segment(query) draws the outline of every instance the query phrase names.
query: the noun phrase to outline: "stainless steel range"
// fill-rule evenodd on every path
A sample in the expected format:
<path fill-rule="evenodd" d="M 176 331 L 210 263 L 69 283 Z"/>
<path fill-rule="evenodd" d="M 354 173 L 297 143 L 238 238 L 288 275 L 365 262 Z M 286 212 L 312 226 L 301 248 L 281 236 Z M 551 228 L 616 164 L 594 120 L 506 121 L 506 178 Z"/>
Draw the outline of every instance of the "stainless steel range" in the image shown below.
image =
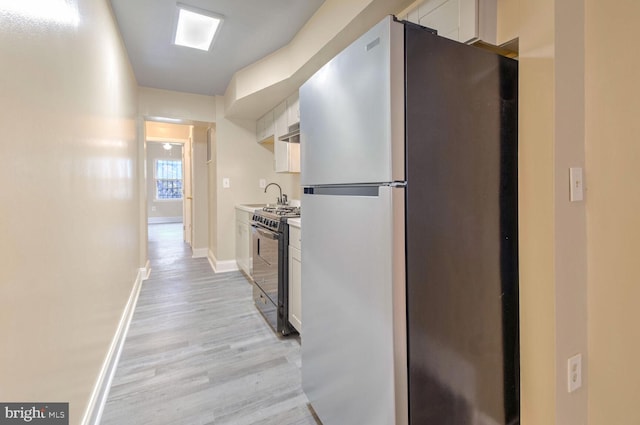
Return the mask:
<path fill-rule="evenodd" d="M 296 331 L 288 322 L 288 231 L 287 218 L 300 217 L 300 208 L 288 206 L 279 205 L 274 207 L 268 207 L 255 211 L 251 224 L 253 253 L 252 278 L 254 282 L 253 293 L 255 304 L 267 321 L 278 334 L 287 335 Z"/>

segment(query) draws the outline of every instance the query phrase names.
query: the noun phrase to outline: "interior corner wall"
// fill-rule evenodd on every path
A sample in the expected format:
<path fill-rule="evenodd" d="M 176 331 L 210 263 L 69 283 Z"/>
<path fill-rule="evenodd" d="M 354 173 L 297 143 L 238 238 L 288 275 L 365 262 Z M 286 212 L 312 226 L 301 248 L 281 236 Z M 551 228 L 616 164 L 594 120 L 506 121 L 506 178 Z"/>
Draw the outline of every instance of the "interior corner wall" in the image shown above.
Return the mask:
<path fill-rule="evenodd" d="M 80 424 L 135 281 L 139 266 L 140 212 L 138 174 L 137 85 L 111 11 L 108 1 L 79 0 L 63 3 L 78 20 L 52 22 L 57 16 L 31 17 L 27 8 L 23 13 L 3 11 L 0 15 L 0 49 L 3 63 L 0 103 L 0 157 L 4 162 L 0 176 L 7 184 L 0 193 L 0 299 L 4 300 L 0 313 L 0 334 L 3 338 L 0 354 L 0 399 L 4 402 L 59 401 L 70 402 L 69 423 Z"/>
<path fill-rule="evenodd" d="M 193 201 L 192 216 L 193 235 L 191 245 L 194 250 L 201 249 L 207 249 L 209 245 L 209 215 L 208 182 L 207 147 L 207 127 L 199 126 L 193 126 L 192 131 L 192 193 Z"/>
<path fill-rule="evenodd" d="M 218 201 L 217 199 L 218 195 L 217 172 L 217 125 L 214 124 L 209 134 L 210 152 L 210 157 L 207 164 L 208 184 L 208 224 L 209 236 L 208 240 L 209 252 L 209 257 L 210 257 L 219 251 L 217 247 L 218 241 L 217 219 Z"/>
<path fill-rule="evenodd" d="M 587 274 L 587 246 L 586 201 L 570 202 L 569 170 L 573 167 L 585 168 L 585 23 L 584 0 L 556 0 L 554 12 L 555 22 L 555 97 L 554 105 L 555 125 L 554 159 L 555 253 L 556 365 L 556 423 L 564 425 L 585 425 L 588 419 L 589 363 L 588 347 Z M 579 353 L 582 357 L 582 387 L 572 393 L 568 393 L 567 372 L 568 359 Z"/>
<path fill-rule="evenodd" d="M 215 188 L 210 188 L 210 193 L 216 194 L 215 229 L 210 230 L 216 235 L 216 243 L 212 248 L 212 253 L 218 261 L 235 260 L 235 206 L 244 203 L 275 203 L 278 193 L 277 188 L 271 186 L 266 194 L 259 186 L 259 179 L 280 184 L 284 193 L 291 195 L 289 199 L 299 199 L 300 194 L 299 174 L 275 173 L 273 150 L 256 142 L 256 122 L 252 120 L 236 119 L 227 119 L 224 114 L 224 97 L 216 96 L 216 132 L 215 181 Z M 222 188 L 223 178 L 229 178 L 230 188 Z"/>
<path fill-rule="evenodd" d="M 640 196 L 639 183 L 640 137 L 640 85 L 638 81 L 640 58 L 630 46 L 635 45 L 640 19 L 640 2 L 632 1 L 611 3 L 594 0 L 586 0 L 586 190 L 588 251 L 589 365 L 589 425 L 640 424 L 640 410 L 638 406 L 640 391 L 640 368 L 636 365 L 640 355 L 640 286 L 638 276 L 638 260 L 640 256 Z"/>

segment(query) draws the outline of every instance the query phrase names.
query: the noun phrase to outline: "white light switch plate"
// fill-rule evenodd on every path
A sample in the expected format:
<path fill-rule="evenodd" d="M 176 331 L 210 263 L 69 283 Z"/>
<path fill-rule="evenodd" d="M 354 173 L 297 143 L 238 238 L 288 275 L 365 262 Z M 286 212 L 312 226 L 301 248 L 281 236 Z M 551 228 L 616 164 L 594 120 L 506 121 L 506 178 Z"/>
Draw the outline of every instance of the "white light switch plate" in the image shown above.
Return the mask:
<path fill-rule="evenodd" d="M 259 179 L 259 188 L 265 188 L 266 186 L 266 179 Z"/>
<path fill-rule="evenodd" d="M 223 182 L 223 188 L 230 188 L 230 179 L 228 178 L 223 178 L 222 184 Z"/>
<path fill-rule="evenodd" d="M 583 182 L 583 169 L 579 167 L 570 168 L 570 201 L 575 202 L 582 201 L 584 197 Z"/>

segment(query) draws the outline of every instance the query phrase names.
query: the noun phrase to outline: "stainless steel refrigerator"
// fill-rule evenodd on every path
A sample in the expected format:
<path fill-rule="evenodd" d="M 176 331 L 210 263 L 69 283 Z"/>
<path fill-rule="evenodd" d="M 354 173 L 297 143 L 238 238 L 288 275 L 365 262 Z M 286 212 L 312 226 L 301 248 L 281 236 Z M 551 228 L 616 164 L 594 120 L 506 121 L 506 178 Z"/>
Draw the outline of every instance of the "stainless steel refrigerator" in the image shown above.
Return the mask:
<path fill-rule="evenodd" d="M 300 89 L 302 185 L 302 382 L 304 390 L 324 425 L 502 425 L 519 423 L 517 176 L 517 61 L 439 37 L 430 30 L 387 17 L 314 74 Z"/>

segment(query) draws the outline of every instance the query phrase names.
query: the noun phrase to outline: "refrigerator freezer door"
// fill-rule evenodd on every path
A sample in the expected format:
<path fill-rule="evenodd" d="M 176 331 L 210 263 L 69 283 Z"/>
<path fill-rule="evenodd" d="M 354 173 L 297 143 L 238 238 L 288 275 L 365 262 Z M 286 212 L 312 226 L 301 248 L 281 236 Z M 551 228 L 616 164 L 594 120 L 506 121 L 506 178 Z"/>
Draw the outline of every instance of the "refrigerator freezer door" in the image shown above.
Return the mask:
<path fill-rule="evenodd" d="M 301 182 L 302 186 L 341 184 L 377 183 L 404 181 L 404 51 L 403 25 L 387 17 L 324 66 L 300 88 L 301 161 Z"/>
<path fill-rule="evenodd" d="M 324 425 L 366 424 L 371 425 L 402 425 L 407 423 L 405 272 L 404 263 L 404 188 L 365 187 L 360 194 L 352 188 L 317 188 L 314 194 L 304 194 L 302 201 L 304 206 L 302 236 L 304 247 L 302 251 L 302 302 L 305 322 L 302 337 L 302 381 L 304 390 Z"/>

